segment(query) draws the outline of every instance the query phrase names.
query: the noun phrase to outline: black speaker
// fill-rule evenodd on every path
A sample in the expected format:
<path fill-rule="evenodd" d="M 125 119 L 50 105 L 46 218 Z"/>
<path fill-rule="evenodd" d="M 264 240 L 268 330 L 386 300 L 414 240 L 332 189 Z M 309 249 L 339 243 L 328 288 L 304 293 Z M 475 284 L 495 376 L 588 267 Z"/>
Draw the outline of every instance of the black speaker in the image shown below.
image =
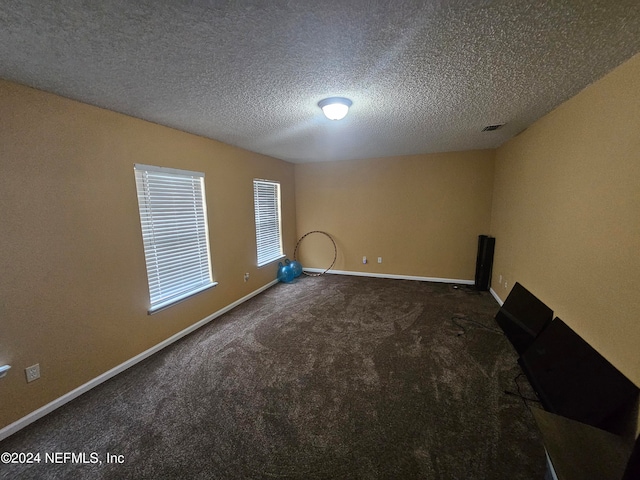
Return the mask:
<path fill-rule="evenodd" d="M 490 285 L 495 244 L 495 238 L 487 235 L 479 235 L 475 277 L 475 288 L 478 290 L 485 291 L 489 290 Z"/>

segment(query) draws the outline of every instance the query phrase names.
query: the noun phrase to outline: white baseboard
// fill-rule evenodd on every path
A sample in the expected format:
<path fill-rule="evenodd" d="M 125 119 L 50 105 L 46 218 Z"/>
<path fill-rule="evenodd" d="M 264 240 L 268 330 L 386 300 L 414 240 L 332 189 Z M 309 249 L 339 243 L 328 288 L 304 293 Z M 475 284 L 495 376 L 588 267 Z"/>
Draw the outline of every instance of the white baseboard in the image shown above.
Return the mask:
<path fill-rule="evenodd" d="M 547 471 L 545 477 L 545 479 L 554 480 L 558 480 L 558 478 L 546 448 L 545 449 L 545 453 L 547 464 Z"/>
<path fill-rule="evenodd" d="M 499 305 L 502 307 L 503 303 L 504 303 L 493 289 L 494 288 L 490 288 L 490 292 Z"/>
<path fill-rule="evenodd" d="M 378 278 L 400 279 L 407 280 L 427 281 L 432 282 L 472 285 L 476 282 L 473 280 L 453 279 L 434 277 L 411 276 L 391 274 L 348 271 L 336 270 L 328 270 L 327 274 L 349 275 L 354 276 L 360 276 Z M 312 273 L 319 273 L 324 272 L 324 269 L 310 268 L 304 268 L 304 271 Z"/>
<path fill-rule="evenodd" d="M 15 433 L 30 424 L 100 384 L 131 367 L 206 324 L 267 289 L 276 284 L 277 280 L 271 282 L 212 314 L 145 351 L 93 379 L 25 416 L 3 428 L 0 431 L 0 441 Z"/>
<path fill-rule="evenodd" d="M 402 275 L 359 272 L 336 270 L 330 270 L 325 273 L 330 274 L 360 276 L 378 278 L 403 279 L 408 280 L 427 281 L 431 282 L 446 283 L 470 285 L 474 285 L 476 281 L 472 280 L 454 279 L 434 277 L 410 276 Z M 494 290 L 490 288 L 490 293 L 501 307 L 504 303 Z M 325 271 L 322 269 L 310 268 L 304 268 L 304 271 L 312 273 L 320 273 Z"/>

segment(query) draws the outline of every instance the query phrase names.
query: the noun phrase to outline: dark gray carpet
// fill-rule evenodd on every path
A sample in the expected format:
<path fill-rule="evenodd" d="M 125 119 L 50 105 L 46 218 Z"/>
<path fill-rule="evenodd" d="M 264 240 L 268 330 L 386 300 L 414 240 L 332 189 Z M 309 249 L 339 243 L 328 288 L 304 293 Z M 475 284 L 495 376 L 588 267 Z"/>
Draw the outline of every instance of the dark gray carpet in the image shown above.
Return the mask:
<path fill-rule="evenodd" d="M 478 293 L 466 287 L 423 282 L 328 275 L 313 278 L 302 277 L 294 284 L 279 284 L 185 338 L 103 384 L 0 443 L 0 452 L 40 452 L 40 465 L 0 465 L 0 478 L 215 479 L 542 479 L 544 475 L 544 450 L 532 416 L 521 399 L 503 392 L 516 390 L 517 355 L 492 318 L 499 307 L 488 292 Z M 46 452 L 85 452 L 89 462 L 94 451 L 102 464 L 45 463 Z M 124 464 L 105 464 L 107 453 L 123 456 Z M 524 395 L 533 396 L 524 376 L 518 380 Z"/>

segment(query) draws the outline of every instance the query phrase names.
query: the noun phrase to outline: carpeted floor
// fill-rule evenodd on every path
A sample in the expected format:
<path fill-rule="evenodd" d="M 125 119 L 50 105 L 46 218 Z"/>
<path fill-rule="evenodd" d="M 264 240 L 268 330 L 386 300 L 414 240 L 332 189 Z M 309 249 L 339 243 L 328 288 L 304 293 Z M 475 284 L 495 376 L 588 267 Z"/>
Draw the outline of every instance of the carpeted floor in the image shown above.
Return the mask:
<path fill-rule="evenodd" d="M 292 284 L 279 284 L 162 351 L 94 389 L 0 443 L 0 451 L 41 453 L 41 464 L 0 466 L 0 478 L 41 479 L 418 479 L 488 479 L 495 480 L 542 479 L 544 475 L 544 451 L 536 426 L 522 399 L 503 393 L 518 390 L 514 380 L 519 372 L 516 353 L 492 319 L 499 306 L 489 294 L 447 284 L 331 275 L 302 278 Z M 85 453 L 87 463 L 50 463 L 44 456 L 53 452 Z M 517 381 L 525 396 L 534 396 L 524 376 Z M 123 463 L 106 463 L 106 454 L 117 455 Z"/>

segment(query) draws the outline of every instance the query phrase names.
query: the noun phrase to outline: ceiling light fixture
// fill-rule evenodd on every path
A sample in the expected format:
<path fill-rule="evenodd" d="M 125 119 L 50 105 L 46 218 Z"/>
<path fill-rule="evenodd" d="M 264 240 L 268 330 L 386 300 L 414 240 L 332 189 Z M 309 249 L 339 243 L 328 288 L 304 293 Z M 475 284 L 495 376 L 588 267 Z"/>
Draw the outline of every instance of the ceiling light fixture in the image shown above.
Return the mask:
<path fill-rule="evenodd" d="M 340 120 L 344 118 L 347 114 L 350 106 L 352 105 L 352 101 L 346 98 L 342 97 L 332 97 L 321 100 L 318 105 L 323 111 L 326 117 L 331 120 Z"/>

